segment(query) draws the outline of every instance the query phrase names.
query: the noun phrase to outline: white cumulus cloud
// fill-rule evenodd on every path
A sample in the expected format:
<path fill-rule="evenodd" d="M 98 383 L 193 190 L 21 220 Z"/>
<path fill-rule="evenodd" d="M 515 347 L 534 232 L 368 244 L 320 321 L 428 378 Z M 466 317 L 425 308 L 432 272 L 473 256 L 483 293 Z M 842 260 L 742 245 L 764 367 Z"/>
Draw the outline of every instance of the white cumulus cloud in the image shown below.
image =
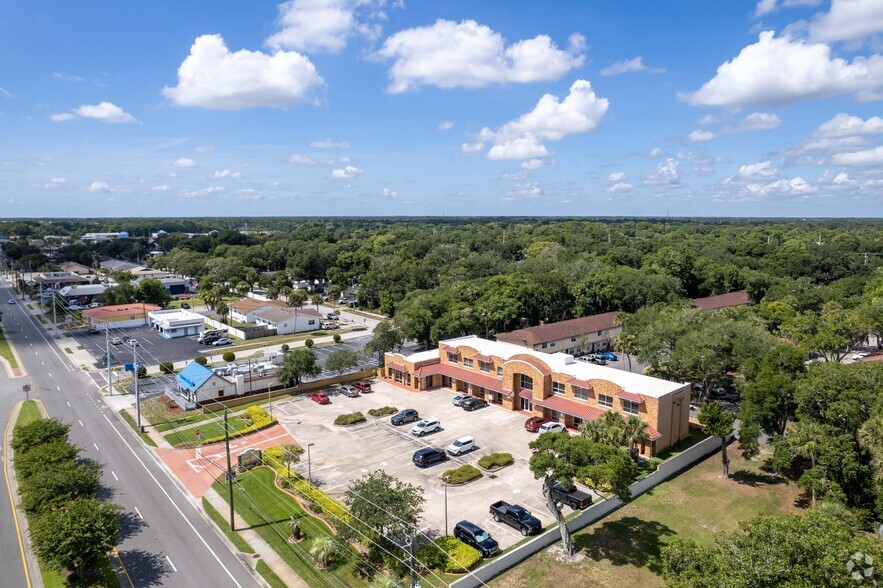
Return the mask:
<path fill-rule="evenodd" d="M 883 56 L 856 57 L 852 62 L 832 57 L 830 47 L 823 43 L 812 43 L 786 35 L 776 38 L 773 30 L 760 33 L 758 42 L 743 48 L 738 56 L 718 67 L 717 74 L 694 93 L 680 96 L 689 104 L 734 107 L 742 107 L 760 104 L 786 103 L 841 94 L 853 94 L 860 99 L 876 99 L 883 86 Z"/>
<path fill-rule="evenodd" d="M 642 55 L 632 59 L 616 62 L 601 70 L 601 75 L 606 76 L 616 75 L 631 72 L 647 71 L 649 73 L 657 74 L 666 71 L 662 68 L 652 68 L 644 65 Z"/>
<path fill-rule="evenodd" d="M 679 165 L 679 161 L 672 158 L 667 158 L 666 160 L 658 164 L 657 168 L 655 173 L 649 175 L 644 179 L 644 183 L 650 185 L 674 185 L 680 183 Z"/>
<path fill-rule="evenodd" d="M 311 148 L 324 149 L 348 149 L 350 146 L 350 144 L 346 142 L 335 142 L 330 139 L 323 140 L 317 140 L 313 141 L 309 144 Z"/>
<path fill-rule="evenodd" d="M 449 130 L 453 127 L 455 123 L 452 121 L 445 121 L 441 123 L 440 123 L 437 128 L 441 131 L 445 131 Z"/>
<path fill-rule="evenodd" d="M 481 131 L 481 137 L 494 143 L 487 155 L 488 159 L 526 159 L 546 157 L 550 154 L 543 141 L 557 141 L 571 135 L 588 133 L 598 129 L 609 106 L 609 101 L 596 95 L 588 81 L 579 79 L 571 85 L 568 95 L 562 100 L 551 94 L 544 95 L 533 110 L 512 121 L 508 122 L 495 131 L 486 128 Z"/>
<path fill-rule="evenodd" d="M 88 186 L 87 190 L 91 192 L 110 192 L 111 190 L 110 185 L 102 181 L 94 181 Z"/>
<path fill-rule="evenodd" d="M 136 118 L 115 104 L 108 102 L 101 102 L 96 105 L 83 105 L 74 109 L 69 113 L 62 113 L 50 115 L 50 119 L 54 122 L 63 122 L 83 118 L 95 120 L 111 124 L 116 124 L 133 122 L 137 122 Z"/>
<path fill-rule="evenodd" d="M 276 50 L 287 49 L 308 52 L 326 52 L 337 53 L 345 48 L 349 37 L 354 34 L 359 34 L 373 40 L 380 34 L 380 27 L 370 21 L 381 15 L 378 11 L 383 2 L 367 0 L 289 0 L 278 5 L 278 15 L 276 23 L 280 30 L 269 37 L 264 44 Z M 359 17 L 357 10 L 363 13 L 364 19 Z"/>
<path fill-rule="evenodd" d="M 750 132 L 775 129 L 781 126 L 782 122 L 778 115 L 771 113 L 755 112 L 748 115 L 743 119 L 733 124 L 727 125 L 721 128 L 721 132 L 727 133 Z"/>
<path fill-rule="evenodd" d="M 883 3 L 878 0 L 832 0 L 829 11 L 818 16 L 812 21 L 809 27 L 809 35 L 811 39 L 821 41 L 847 41 L 861 39 L 868 36 L 883 32 Z"/>
<path fill-rule="evenodd" d="M 743 178 L 749 179 L 770 178 L 776 176 L 777 170 L 770 160 L 741 166 L 738 174 Z"/>
<path fill-rule="evenodd" d="M 342 169 L 336 169 L 332 170 L 331 175 L 331 179 L 352 179 L 358 177 L 365 172 L 361 169 L 352 165 L 343 167 Z"/>
<path fill-rule="evenodd" d="M 384 187 L 383 190 L 383 196 L 389 198 L 394 198 L 398 196 L 398 193 L 388 187 Z"/>
<path fill-rule="evenodd" d="M 257 107 L 284 108 L 310 101 L 313 92 L 325 83 L 310 60 L 295 51 L 279 51 L 271 55 L 256 51 L 241 50 L 233 52 L 229 51 L 220 34 L 199 36 L 190 49 L 190 53 L 178 68 L 178 86 L 163 88 L 162 93 L 178 105 L 223 110 L 238 110 Z"/>
<path fill-rule="evenodd" d="M 226 189 L 221 186 L 210 186 L 205 188 L 201 189 L 190 190 L 181 192 L 181 195 L 187 198 L 193 198 L 198 197 L 205 196 L 216 193 L 222 192 Z"/>
<path fill-rule="evenodd" d="M 484 143 L 480 142 L 476 142 L 472 143 L 462 143 L 460 149 L 461 153 L 468 154 L 477 153 L 483 151 L 485 147 Z"/>
<path fill-rule="evenodd" d="M 571 35 L 568 50 L 560 50 L 546 34 L 507 45 L 502 35 L 473 20 L 465 20 L 461 22 L 439 19 L 432 25 L 402 30 L 387 38 L 377 55 L 380 59 L 394 61 L 389 71 L 391 81 L 387 91 L 395 94 L 415 89 L 423 85 L 431 85 L 443 88 L 463 87 L 474 88 L 497 83 L 550 81 L 559 79 L 568 72 L 582 65 L 584 61 L 585 38 L 578 34 Z"/>
<path fill-rule="evenodd" d="M 227 178 L 238 179 L 242 176 L 240 172 L 234 172 L 228 169 L 214 171 L 209 177 L 213 179 L 218 179 Z"/>
<path fill-rule="evenodd" d="M 883 145 L 870 149 L 852 152 L 836 153 L 831 156 L 831 162 L 835 165 L 860 166 L 883 165 Z"/>
<path fill-rule="evenodd" d="M 664 153 L 663 149 L 659 148 L 660 147 L 655 147 L 648 153 L 649 157 L 654 158 L 662 156 Z"/>
<path fill-rule="evenodd" d="M 704 142 L 709 141 L 715 138 L 715 133 L 707 130 L 698 129 L 700 130 L 695 130 L 689 133 L 689 139 L 694 142 Z"/>
<path fill-rule="evenodd" d="M 823 123 L 817 128 L 814 134 L 819 137 L 840 137 L 883 134 L 883 118 L 876 115 L 864 120 L 859 117 L 849 115 L 845 113 L 839 113 L 830 120 Z"/>
<path fill-rule="evenodd" d="M 532 183 L 520 184 L 507 191 L 507 199 L 522 198 L 531 199 L 536 198 L 544 194 L 543 188 L 538 183 L 534 182 Z"/>
<path fill-rule="evenodd" d="M 181 157 L 175 161 L 173 165 L 180 168 L 185 168 L 194 167 L 196 164 L 193 159 L 185 157 Z"/>
<path fill-rule="evenodd" d="M 605 191 L 609 193 L 627 193 L 633 191 L 634 188 L 632 184 L 625 182 L 618 182 L 608 187 Z"/>
<path fill-rule="evenodd" d="M 623 171 L 619 171 L 617 172 L 613 172 L 608 175 L 608 181 L 615 182 L 619 182 L 625 179 L 626 175 Z"/>
<path fill-rule="evenodd" d="M 554 159 L 545 159 L 534 158 L 521 162 L 520 166 L 526 170 L 534 170 L 542 168 L 553 168 L 557 166 L 557 165 Z"/>

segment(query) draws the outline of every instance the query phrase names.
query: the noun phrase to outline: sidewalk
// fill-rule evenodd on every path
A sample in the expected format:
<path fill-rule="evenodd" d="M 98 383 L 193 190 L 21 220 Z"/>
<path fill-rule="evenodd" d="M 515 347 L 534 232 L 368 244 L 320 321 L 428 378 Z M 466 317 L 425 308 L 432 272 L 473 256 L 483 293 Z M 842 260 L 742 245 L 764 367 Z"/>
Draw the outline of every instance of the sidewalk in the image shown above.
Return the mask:
<path fill-rule="evenodd" d="M 309 588 L 308 584 L 300 577 L 290 567 L 262 537 L 244 521 L 239 514 L 235 512 L 234 521 L 238 533 L 261 557 L 277 576 L 290 588 Z M 204 496 L 219 513 L 226 514 L 229 510 L 229 505 L 214 489 L 210 489 Z M 201 502 L 197 503 L 201 506 Z"/>

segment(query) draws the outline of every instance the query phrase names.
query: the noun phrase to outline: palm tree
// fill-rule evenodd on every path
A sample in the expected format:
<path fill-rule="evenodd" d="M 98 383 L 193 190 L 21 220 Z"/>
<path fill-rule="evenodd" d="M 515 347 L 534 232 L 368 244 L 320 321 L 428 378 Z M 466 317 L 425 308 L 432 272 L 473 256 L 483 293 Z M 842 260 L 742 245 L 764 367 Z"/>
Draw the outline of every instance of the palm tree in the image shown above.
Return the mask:
<path fill-rule="evenodd" d="M 637 444 L 642 441 L 649 440 L 648 425 L 638 417 L 631 414 L 625 422 L 625 434 L 628 445 L 629 452 L 636 460 L 637 456 Z"/>
<path fill-rule="evenodd" d="M 793 453 L 801 457 L 810 459 L 811 467 L 815 468 L 818 451 L 823 443 L 825 435 L 825 431 L 823 426 L 815 421 L 809 420 L 801 420 L 792 427 L 788 433 L 786 438 Z M 811 504 L 814 508 L 816 504 L 816 495 L 815 488 L 811 487 Z"/>
<path fill-rule="evenodd" d="M 595 420 L 590 420 L 588 421 L 584 421 L 580 427 L 580 432 L 581 436 L 588 439 L 593 442 L 600 442 L 602 439 L 604 434 L 605 428 L 601 421 Z"/>
<path fill-rule="evenodd" d="M 631 333 L 627 334 L 624 332 L 617 337 L 614 346 L 614 348 L 624 354 L 628 360 L 629 372 L 632 370 L 631 359 L 631 355 L 635 350 L 636 337 Z M 630 315 L 627 313 L 621 312 L 617 314 L 614 320 L 614 325 L 618 327 L 624 327 L 626 322 Z"/>
<path fill-rule="evenodd" d="M 698 418 L 699 422 L 706 427 L 706 431 L 709 435 L 719 437 L 721 442 L 721 451 L 723 478 L 729 479 L 729 460 L 727 450 L 727 438 L 732 434 L 735 417 L 732 413 L 724 411 L 720 404 L 716 402 L 707 402 L 702 405 Z"/>
<path fill-rule="evenodd" d="M 872 459 L 871 463 L 875 477 L 879 483 L 883 483 L 883 414 L 877 413 L 864 423 L 858 433 L 858 438 L 859 444 L 869 452 Z"/>
<path fill-rule="evenodd" d="M 223 301 L 220 301 L 215 304 L 215 309 L 218 315 L 220 315 L 222 322 L 226 322 L 230 309 L 227 303 Z"/>
<path fill-rule="evenodd" d="M 325 568 L 329 568 L 333 558 L 339 553 L 340 549 L 336 540 L 330 536 L 320 536 L 314 540 L 309 552 L 313 557 L 317 559 L 321 567 Z"/>
<path fill-rule="evenodd" d="M 319 312 L 319 307 L 323 301 L 323 300 L 320 294 L 314 294 L 311 298 L 311 303 L 316 306 L 316 311 Z"/>
<path fill-rule="evenodd" d="M 602 414 L 599 420 L 603 426 L 604 430 L 602 441 L 618 446 L 627 446 L 625 426 L 625 421 L 620 413 L 611 410 Z"/>

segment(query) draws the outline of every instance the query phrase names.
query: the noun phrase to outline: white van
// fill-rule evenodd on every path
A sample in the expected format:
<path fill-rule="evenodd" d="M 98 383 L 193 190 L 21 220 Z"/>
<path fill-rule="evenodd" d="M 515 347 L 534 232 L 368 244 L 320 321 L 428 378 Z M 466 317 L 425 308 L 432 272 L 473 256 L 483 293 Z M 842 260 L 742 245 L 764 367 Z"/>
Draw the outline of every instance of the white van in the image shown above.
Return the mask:
<path fill-rule="evenodd" d="M 475 449 L 475 439 L 471 436 L 465 436 L 457 439 L 447 447 L 447 451 L 449 455 L 458 456 Z"/>

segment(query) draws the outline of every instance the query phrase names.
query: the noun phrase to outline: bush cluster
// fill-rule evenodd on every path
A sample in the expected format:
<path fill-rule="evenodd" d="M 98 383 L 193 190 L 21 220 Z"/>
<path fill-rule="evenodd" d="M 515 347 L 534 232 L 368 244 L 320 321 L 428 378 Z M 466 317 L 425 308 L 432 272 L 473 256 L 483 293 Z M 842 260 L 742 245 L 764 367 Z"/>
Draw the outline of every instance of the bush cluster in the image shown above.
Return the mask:
<path fill-rule="evenodd" d="M 368 414 L 375 417 L 380 417 L 392 415 L 398 413 L 398 408 L 389 406 L 383 406 L 385 407 L 369 409 Z"/>
<path fill-rule="evenodd" d="M 310 348 L 312 348 L 314 344 L 314 343 L 313 339 L 306 339 L 305 342 L 305 347 Z"/>
<path fill-rule="evenodd" d="M 422 545 L 417 549 L 417 557 L 420 562 L 430 568 L 442 571 L 446 573 L 463 573 L 472 568 L 480 561 L 481 555 L 476 549 L 451 536 L 442 536 L 433 542 L 429 542 Z"/>
<path fill-rule="evenodd" d="M 315 486 L 310 487 L 307 480 L 292 470 L 292 475 L 289 481 L 285 486 L 289 487 L 309 503 L 311 510 L 316 513 L 328 513 L 328 519 L 335 527 L 339 527 L 342 521 L 349 522 L 349 512 L 346 507 L 326 494 Z M 277 445 L 264 451 L 264 463 L 273 468 L 280 480 L 286 480 L 287 467 L 283 461 L 277 457 L 281 452 Z M 319 508 L 314 508 L 315 504 Z"/>
<path fill-rule="evenodd" d="M 478 464 L 481 468 L 488 469 L 494 469 L 504 467 L 514 463 L 514 457 L 509 453 L 491 453 L 493 454 L 485 455 L 478 460 Z"/>
<path fill-rule="evenodd" d="M 234 352 L 230 351 L 227 351 L 223 353 L 222 358 L 225 362 L 230 362 L 234 361 L 236 357 Z"/>
<path fill-rule="evenodd" d="M 199 364 L 203 366 L 206 366 L 208 362 L 207 358 L 204 356 L 200 355 L 195 358 L 194 361 Z"/>
<path fill-rule="evenodd" d="M 468 463 L 457 468 L 445 471 L 440 478 L 449 484 L 464 484 L 478 478 L 482 475 L 479 469 Z"/>
<path fill-rule="evenodd" d="M 249 421 L 249 425 L 239 431 L 231 432 L 231 436 L 241 436 L 264 429 L 276 424 L 277 419 L 269 415 L 266 410 L 258 406 L 252 406 L 245 410 L 242 415 L 245 420 Z M 223 433 L 215 436 L 202 439 L 199 444 L 206 445 L 215 443 L 225 439 Z"/>
<path fill-rule="evenodd" d="M 366 419 L 364 415 L 360 412 L 356 412 L 354 413 L 342 414 L 337 417 L 334 421 L 334 425 L 350 425 L 365 421 Z"/>
<path fill-rule="evenodd" d="M 173 373 L 174 369 L 173 363 L 168 361 L 164 361 L 159 364 L 159 369 L 161 373 L 165 374 L 169 374 Z"/>

